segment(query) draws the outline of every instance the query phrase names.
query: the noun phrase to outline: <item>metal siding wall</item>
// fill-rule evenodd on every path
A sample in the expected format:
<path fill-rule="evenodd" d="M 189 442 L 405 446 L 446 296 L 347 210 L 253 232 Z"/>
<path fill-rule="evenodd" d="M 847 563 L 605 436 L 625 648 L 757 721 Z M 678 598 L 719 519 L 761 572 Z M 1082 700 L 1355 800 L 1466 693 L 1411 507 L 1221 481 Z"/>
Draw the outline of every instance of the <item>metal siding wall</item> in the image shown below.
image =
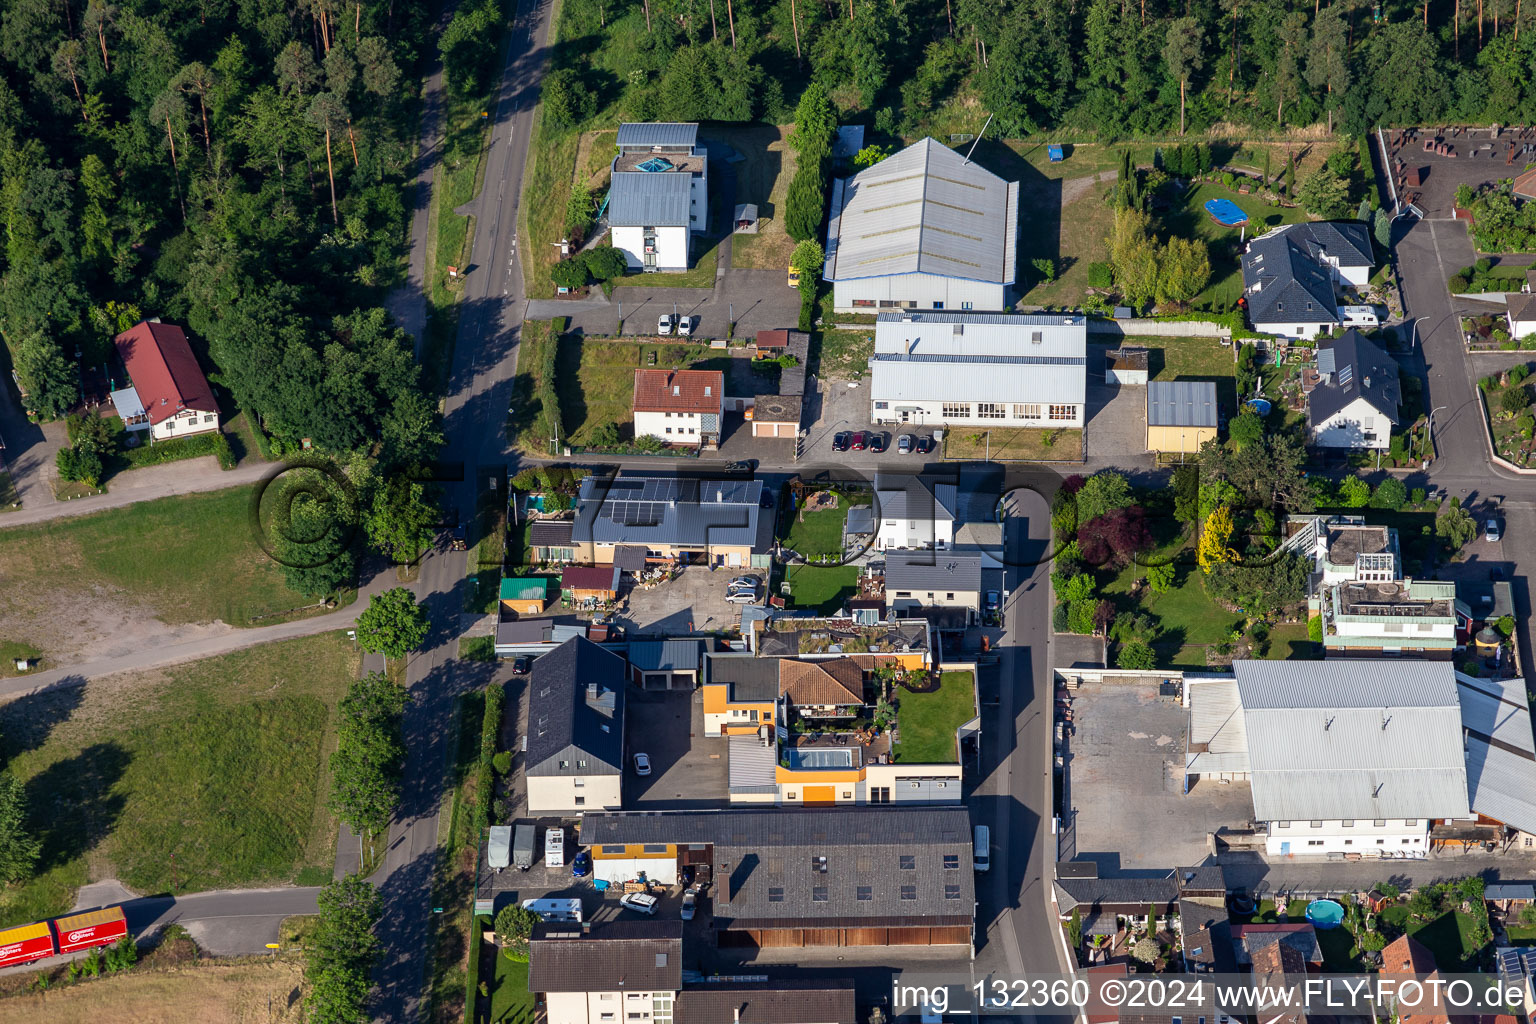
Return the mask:
<path fill-rule="evenodd" d="M 893 803 L 958 803 L 961 798 L 961 784 L 955 780 L 941 780 L 925 779 L 919 780 L 899 779 L 892 783 Z M 917 788 L 912 787 L 915 780 Z M 945 784 L 940 788 L 941 781 Z"/>

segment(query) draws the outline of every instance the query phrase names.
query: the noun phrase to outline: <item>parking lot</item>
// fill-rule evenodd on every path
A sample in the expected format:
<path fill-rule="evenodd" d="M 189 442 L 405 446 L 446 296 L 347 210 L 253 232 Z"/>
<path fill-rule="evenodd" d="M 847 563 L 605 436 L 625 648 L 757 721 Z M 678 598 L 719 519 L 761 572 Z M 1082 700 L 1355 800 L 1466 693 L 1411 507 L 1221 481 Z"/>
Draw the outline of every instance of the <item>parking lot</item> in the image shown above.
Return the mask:
<path fill-rule="evenodd" d="M 763 576 L 763 571 L 728 567 L 686 566 L 678 577 L 647 589 L 637 586 L 631 589 L 614 620 L 630 634 L 648 634 L 680 636 L 693 632 L 726 629 L 738 621 L 741 606 L 726 601 L 727 583 L 739 575 Z M 758 600 L 763 600 L 763 590 L 759 587 Z"/>
<path fill-rule="evenodd" d="M 1062 853 L 1100 862 L 1101 874 L 1114 870 L 1147 870 L 1202 863 L 1207 857 L 1206 836 L 1221 827 L 1243 826 L 1253 816 L 1249 784 L 1205 782 L 1184 795 L 1185 713 L 1175 698 L 1159 696 L 1155 685 L 1085 683 L 1077 692 L 1073 705 L 1075 733 L 1069 738 L 1068 795 L 1072 808 L 1075 848 Z"/>
<path fill-rule="evenodd" d="M 627 691 L 624 805 L 627 809 L 667 809 L 717 807 L 729 801 L 727 747 L 728 741 L 725 737 L 709 738 L 704 735 L 702 691 L 638 691 L 632 687 Z M 633 756 L 637 751 L 649 755 L 652 773 L 645 778 L 635 774 Z"/>

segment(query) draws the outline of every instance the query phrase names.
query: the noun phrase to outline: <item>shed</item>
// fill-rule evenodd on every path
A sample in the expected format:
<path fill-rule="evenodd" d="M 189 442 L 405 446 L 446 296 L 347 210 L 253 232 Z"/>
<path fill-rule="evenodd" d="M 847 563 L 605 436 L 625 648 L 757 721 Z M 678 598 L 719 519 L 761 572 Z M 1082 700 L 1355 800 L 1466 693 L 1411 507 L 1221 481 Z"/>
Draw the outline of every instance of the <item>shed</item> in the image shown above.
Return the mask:
<path fill-rule="evenodd" d="M 547 600 L 549 577 L 509 577 L 501 579 L 500 590 L 500 608 L 505 612 L 536 615 L 543 611 Z"/>
<path fill-rule="evenodd" d="M 565 568 L 561 577 L 561 588 L 564 596 L 575 601 L 613 601 L 617 596 L 621 569 L 612 563 L 604 566 L 574 566 Z"/>
<path fill-rule="evenodd" d="M 1148 350 L 1141 347 L 1126 347 L 1106 352 L 1105 384 L 1124 386 L 1146 386 L 1148 382 Z"/>
<path fill-rule="evenodd" d="M 1054 144 L 1047 147 L 1049 162 L 1054 163 L 1063 161 L 1065 157 L 1064 150 L 1064 146 L 1060 144 Z"/>
<path fill-rule="evenodd" d="M 1195 453 L 1207 441 L 1217 437 L 1217 400 L 1215 383 L 1210 381 L 1149 382 L 1147 397 L 1147 449 L 1154 452 Z"/>
<path fill-rule="evenodd" d="M 750 234 L 758 234 L 759 224 L 759 212 L 756 204 L 736 204 L 733 219 L 733 229 L 735 233 Z"/>

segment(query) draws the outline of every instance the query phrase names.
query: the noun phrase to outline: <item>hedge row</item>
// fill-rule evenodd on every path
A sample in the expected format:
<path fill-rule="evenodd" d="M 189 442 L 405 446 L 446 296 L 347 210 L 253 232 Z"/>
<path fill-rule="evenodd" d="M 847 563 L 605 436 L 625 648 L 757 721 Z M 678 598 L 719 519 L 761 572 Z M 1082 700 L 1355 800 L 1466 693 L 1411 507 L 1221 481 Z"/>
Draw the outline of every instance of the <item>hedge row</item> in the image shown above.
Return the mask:
<path fill-rule="evenodd" d="M 138 468 L 211 455 L 215 455 L 221 468 L 227 470 L 235 468 L 236 461 L 227 437 L 221 431 L 161 441 L 131 449 L 126 449 L 121 453 L 130 468 Z"/>

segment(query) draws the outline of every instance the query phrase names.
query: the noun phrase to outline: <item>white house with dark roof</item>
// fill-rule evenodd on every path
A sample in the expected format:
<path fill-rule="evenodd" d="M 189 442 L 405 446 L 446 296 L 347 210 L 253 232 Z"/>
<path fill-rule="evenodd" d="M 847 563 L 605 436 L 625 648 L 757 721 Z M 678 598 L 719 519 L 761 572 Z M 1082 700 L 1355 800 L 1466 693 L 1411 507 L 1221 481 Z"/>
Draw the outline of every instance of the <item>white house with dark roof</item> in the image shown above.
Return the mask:
<path fill-rule="evenodd" d="M 1348 330 L 1341 337 L 1319 341 L 1315 364 L 1320 381 L 1307 397 L 1307 420 L 1311 443 L 1322 447 L 1385 450 L 1389 448 L 1392 429 L 1399 424 L 1399 407 L 1401 402 L 1400 369 L 1395 359 L 1355 330 Z"/>
<path fill-rule="evenodd" d="M 607 213 L 611 244 L 625 254 L 630 271 L 685 271 L 690 265 L 690 235 L 707 231 L 709 216 L 707 154 L 697 143 L 697 123 L 630 123 L 621 125 L 617 137 L 618 153 L 613 160 Z"/>
<path fill-rule="evenodd" d="M 575 637 L 534 661 L 528 691 L 528 720 L 525 752 L 527 803 L 529 813 L 580 813 L 588 810 L 620 808 L 622 801 L 624 698 L 627 672 L 624 659 L 582 637 Z"/>
<path fill-rule="evenodd" d="M 941 551 L 890 552 L 886 557 L 885 578 L 885 597 L 888 617 L 914 615 L 928 609 L 963 609 L 967 621 L 979 614 L 982 583 L 981 557 L 974 555 L 964 555 Z"/>
<path fill-rule="evenodd" d="M 823 278 L 833 284 L 835 312 L 870 312 L 895 308 L 936 310 L 1002 310 L 1008 307 L 1016 280 L 1019 182 L 1007 182 L 933 139 L 926 138 L 851 177 L 834 181 Z"/>
<path fill-rule="evenodd" d="M 1248 318 L 1255 331 L 1289 337 L 1311 338 L 1349 322 L 1338 301 L 1338 286 L 1365 287 L 1375 260 L 1367 227 L 1362 222 L 1340 221 L 1285 225 L 1251 240 L 1241 261 Z"/>
<path fill-rule="evenodd" d="M 618 919 L 591 926 L 543 923 L 535 926 L 529 943 L 528 990 L 543 997 L 548 1024 L 673 1024 L 676 996 L 682 986 L 683 954 L 683 922 L 675 920 L 640 920 Z"/>
<path fill-rule="evenodd" d="M 875 326 L 875 346 L 869 362 L 872 421 L 878 424 L 947 424 L 986 427 L 1082 428 L 1084 419 L 1087 373 L 1087 321 L 1082 315 L 1026 315 L 944 312 L 906 313 L 880 313 Z"/>
<path fill-rule="evenodd" d="M 957 484 L 925 479 L 916 475 L 877 471 L 874 482 L 875 505 L 872 510 L 879 518 L 875 533 L 876 550 L 945 549 L 953 544 L 957 522 L 958 492 Z"/>

